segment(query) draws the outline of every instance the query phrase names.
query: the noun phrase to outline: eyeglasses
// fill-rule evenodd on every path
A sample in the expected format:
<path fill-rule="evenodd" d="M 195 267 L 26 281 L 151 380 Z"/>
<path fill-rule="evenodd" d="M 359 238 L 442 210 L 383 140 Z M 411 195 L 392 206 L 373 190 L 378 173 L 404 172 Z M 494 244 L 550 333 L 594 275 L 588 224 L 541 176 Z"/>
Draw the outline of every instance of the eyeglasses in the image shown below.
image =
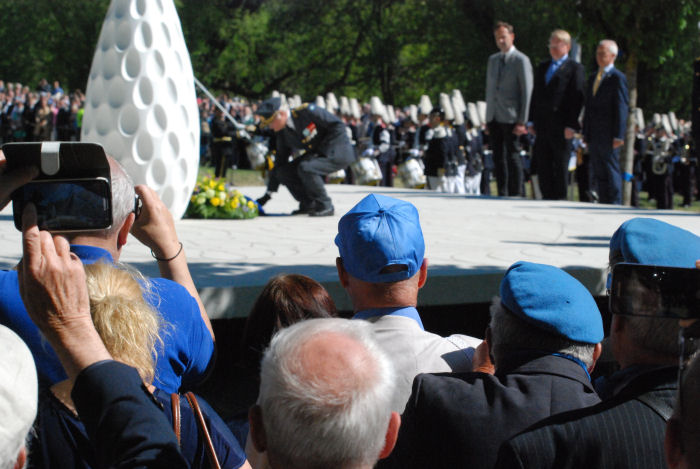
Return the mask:
<path fill-rule="evenodd" d="M 135 215 L 135 219 L 138 219 L 141 213 L 143 205 L 143 201 L 142 200 L 137 193 L 136 195 L 135 193 L 134 200 L 134 207 L 133 212 Z"/>

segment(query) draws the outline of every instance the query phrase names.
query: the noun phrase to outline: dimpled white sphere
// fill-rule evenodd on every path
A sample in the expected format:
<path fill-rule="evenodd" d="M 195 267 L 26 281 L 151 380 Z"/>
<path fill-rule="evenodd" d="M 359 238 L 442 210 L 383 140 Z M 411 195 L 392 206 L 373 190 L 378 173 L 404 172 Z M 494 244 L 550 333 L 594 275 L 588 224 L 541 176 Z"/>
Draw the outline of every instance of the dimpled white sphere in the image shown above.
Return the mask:
<path fill-rule="evenodd" d="M 199 162 L 199 118 L 192 67 L 177 13 L 172 0 L 112 0 L 105 18 L 95 52 L 87 87 L 81 140 L 102 144 L 107 152 L 120 162 L 137 184 L 146 184 L 155 190 L 176 219 L 182 218 L 196 181 Z"/>

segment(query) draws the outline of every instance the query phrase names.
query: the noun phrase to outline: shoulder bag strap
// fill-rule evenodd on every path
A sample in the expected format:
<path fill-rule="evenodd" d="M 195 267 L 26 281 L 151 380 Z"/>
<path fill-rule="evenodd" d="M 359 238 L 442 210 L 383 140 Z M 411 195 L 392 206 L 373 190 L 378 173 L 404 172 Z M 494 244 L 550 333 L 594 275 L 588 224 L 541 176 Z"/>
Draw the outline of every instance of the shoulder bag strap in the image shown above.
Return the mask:
<path fill-rule="evenodd" d="M 185 395 L 195 415 L 196 420 L 200 435 L 206 448 L 211 467 L 215 469 L 221 469 L 213 444 L 202 413 L 195 396 L 192 392 L 187 392 Z"/>
<path fill-rule="evenodd" d="M 173 420 L 173 429 L 177 439 L 178 445 L 179 447 L 181 443 L 181 423 L 180 402 L 180 398 L 178 393 L 171 393 L 171 408 Z"/>

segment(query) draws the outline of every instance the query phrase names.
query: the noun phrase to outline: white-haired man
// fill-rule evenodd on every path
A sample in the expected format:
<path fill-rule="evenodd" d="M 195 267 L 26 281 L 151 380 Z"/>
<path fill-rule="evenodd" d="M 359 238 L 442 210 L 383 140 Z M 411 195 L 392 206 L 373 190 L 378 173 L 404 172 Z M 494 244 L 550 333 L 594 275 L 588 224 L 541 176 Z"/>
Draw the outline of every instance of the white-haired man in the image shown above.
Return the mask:
<path fill-rule="evenodd" d="M 361 469 L 374 467 L 378 459 L 385 457 L 391 452 L 395 443 L 400 423 L 400 415 L 390 409 L 395 387 L 395 373 L 391 362 L 374 339 L 372 328 L 368 323 L 337 318 L 325 319 L 303 321 L 282 330 L 274 336 L 262 360 L 260 391 L 257 404 L 250 411 L 250 433 L 246 451 L 253 467 L 296 469 L 334 468 Z"/>
<path fill-rule="evenodd" d="M 27 458 L 27 450 L 25 444 L 28 434 L 36 416 L 38 388 L 36 371 L 31 353 L 25 344 L 16 334 L 6 327 L 0 325 L 0 348 L 2 352 L 0 356 L 0 418 L 3 422 L 0 426 L 0 468 L 24 468 Z"/>
<path fill-rule="evenodd" d="M 619 162 L 619 148 L 624 144 L 629 99 L 626 79 L 624 74 L 613 66 L 618 53 L 618 46 L 614 41 L 606 39 L 599 42 L 596 52 L 596 60 L 599 68 L 588 80 L 583 128 L 584 138 L 590 152 L 589 179 L 592 190 L 596 192 L 601 203 L 622 204 L 622 175 Z"/>

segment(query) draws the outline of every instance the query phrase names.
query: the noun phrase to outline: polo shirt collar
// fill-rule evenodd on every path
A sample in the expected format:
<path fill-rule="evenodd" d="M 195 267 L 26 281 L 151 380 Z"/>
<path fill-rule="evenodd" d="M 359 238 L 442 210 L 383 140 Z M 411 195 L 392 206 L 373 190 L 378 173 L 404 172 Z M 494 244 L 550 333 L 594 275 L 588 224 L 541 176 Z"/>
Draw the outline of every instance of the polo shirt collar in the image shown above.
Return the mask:
<path fill-rule="evenodd" d="M 368 319 L 373 317 L 386 316 L 400 316 L 407 317 L 414 320 L 423 331 L 424 327 L 418 312 L 415 307 L 410 306 L 408 307 L 400 307 L 378 308 L 369 309 L 357 312 L 352 319 Z"/>
<path fill-rule="evenodd" d="M 103 259 L 105 262 L 114 263 L 112 255 L 106 250 L 98 247 L 86 245 L 71 245 L 70 250 L 78 256 L 84 264 L 91 264 Z"/>

